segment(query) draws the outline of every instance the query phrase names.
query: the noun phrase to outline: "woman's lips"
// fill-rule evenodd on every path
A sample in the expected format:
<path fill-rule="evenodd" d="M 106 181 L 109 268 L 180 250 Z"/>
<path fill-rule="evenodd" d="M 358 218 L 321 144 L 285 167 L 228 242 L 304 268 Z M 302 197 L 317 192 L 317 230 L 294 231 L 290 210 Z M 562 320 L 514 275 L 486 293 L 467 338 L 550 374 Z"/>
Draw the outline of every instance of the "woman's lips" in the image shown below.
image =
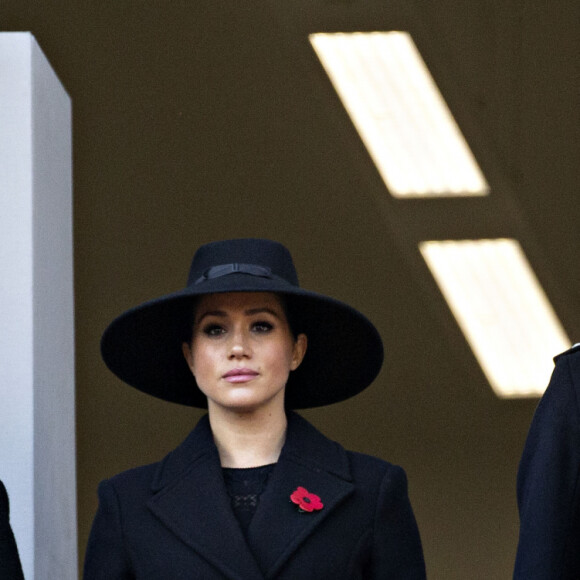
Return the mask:
<path fill-rule="evenodd" d="M 253 370 L 245 368 L 237 368 L 231 370 L 224 374 L 222 378 L 231 383 L 237 383 L 246 382 L 256 377 L 259 373 Z"/>

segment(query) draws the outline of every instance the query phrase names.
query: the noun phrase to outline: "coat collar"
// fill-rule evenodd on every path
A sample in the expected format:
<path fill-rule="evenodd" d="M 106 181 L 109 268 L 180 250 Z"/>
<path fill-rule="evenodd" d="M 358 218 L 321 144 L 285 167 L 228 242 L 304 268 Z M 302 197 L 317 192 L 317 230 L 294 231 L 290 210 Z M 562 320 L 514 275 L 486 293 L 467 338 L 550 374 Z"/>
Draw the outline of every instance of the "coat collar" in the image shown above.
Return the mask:
<path fill-rule="evenodd" d="M 327 439 L 304 419 L 295 413 L 289 413 L 286 441 L 278 462 L 272 473 L 248 532 L 248 541 L 244 538 L 230 505 L 207 415 L 203 418 L 182 444 L 161 462 L 153 484 L 154 497 L 149 501 L 149 508 L 172 532 L 215 566 L 226 578 L 240 580 L 274 578 L 297 548 L 354 489 L 346 453 L 340 445 Z M 300 485 L 321 497 L 324 507 L 321 511 L 306 514 L 300 513 L 288 497 Z"/>

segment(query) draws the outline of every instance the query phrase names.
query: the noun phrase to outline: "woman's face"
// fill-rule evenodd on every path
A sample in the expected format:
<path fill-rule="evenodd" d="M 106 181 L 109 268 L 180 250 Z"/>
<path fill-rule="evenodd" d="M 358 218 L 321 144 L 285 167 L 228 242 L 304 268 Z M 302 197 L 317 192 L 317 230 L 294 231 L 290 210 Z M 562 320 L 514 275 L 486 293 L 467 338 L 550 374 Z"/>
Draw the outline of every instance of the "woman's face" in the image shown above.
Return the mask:
<path fill-rule="evenodd" d="M 269 407 L 283 409 L 285 386 L 290 372 L 300 365 L 306 350 L 306 336 L 302 334 L 295 339 L 290 330 L 283 305 L 279 297 L 272 293 L 249 293 L 208 294 L 200 299 L 195 309 L 191 344 L 183 343 L 184 355 L 201 391 L 208 397 L 208 410 L 218 408 L 239 412 L 248 412 Z"/>

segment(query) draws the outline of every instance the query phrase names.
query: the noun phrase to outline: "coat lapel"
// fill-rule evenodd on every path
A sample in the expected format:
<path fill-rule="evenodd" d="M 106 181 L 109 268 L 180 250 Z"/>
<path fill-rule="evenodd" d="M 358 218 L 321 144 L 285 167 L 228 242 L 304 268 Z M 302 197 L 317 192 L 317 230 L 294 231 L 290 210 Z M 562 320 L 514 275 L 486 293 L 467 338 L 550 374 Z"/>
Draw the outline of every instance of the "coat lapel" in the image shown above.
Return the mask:
<path fill-rule="evenodd" d="M 270 478 L 248 532 L 248 540 L 255 556 L 266 578 L 275 578 L 288 559 L 308 537 L 354 490 L 347 455 L 341 446 L 327 439 L 305 420 L 292 412 L 289 417 L 287 438 L 279 460 Z M 309 492 L 319 495 L 324 505 L 322 510 L 309 513 L 300 513 L 296 505 L 290 501 L 290 494 L 299 486 L 305 487 Z"/>
<path fill-rule="evenodd" d="M 207 415 L 198 424 L 185 441 L 161 463 L 154 485 L 155 496 L 149 501 L 148 507 L 168 529 L 212 564 L 227 578 L 233 580 L 254 580 L 263 579 L 263 575 L 248 546 L 230 506 L 230 501 L 225 488 L 218 455 L 211 433 Z"/>

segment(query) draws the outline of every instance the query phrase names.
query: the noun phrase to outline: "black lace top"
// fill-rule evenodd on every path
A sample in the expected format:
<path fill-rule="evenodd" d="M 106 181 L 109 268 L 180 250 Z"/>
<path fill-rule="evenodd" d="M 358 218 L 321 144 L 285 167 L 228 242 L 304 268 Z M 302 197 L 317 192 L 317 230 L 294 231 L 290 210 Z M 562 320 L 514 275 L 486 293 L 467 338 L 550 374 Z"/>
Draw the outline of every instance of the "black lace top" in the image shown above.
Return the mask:
<path fill-rule="evenodd" d="M 275 464 L 268 465 L 250 468 L 222 468 L 227 492 L 231 499 L 232 507 L 243 531 L 245 535 L 258 505 L 260 496 L 266 488 L 267 482 L 270 474 L 273 470 Z"/>

